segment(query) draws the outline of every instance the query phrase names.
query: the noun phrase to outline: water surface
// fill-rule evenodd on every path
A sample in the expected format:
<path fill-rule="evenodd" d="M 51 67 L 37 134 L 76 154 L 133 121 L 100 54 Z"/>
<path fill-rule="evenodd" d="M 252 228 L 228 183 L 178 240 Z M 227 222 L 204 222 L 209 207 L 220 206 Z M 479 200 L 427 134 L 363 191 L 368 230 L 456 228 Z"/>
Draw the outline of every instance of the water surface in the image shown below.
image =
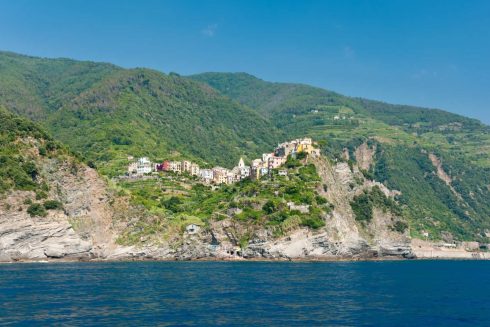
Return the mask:
<path fill-rule="evenodd" d="M 289 263 L 281 262 L 165 262 L 10 264 L 0 265 L 0 324 L 41 325 L 192 325 L 196 326 L 217 325 L 273 325 L 416 326 L 490 326 L 490 261 L 397 261 L 393 262 Z"/>

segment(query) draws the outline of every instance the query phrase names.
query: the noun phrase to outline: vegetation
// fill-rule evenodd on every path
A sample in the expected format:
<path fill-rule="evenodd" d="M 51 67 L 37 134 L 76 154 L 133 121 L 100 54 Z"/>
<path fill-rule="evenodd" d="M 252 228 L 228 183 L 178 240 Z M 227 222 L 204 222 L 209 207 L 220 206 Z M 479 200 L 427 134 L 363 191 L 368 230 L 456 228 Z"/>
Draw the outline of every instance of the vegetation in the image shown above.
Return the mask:
<path fill-rule="evenodd" d="M 258 181 L 246 180 L 230 185 L 223 185 L 215 190 L 187 176 L 167 174 L 161 174 L 157 179 L 126 181 L 119 184 L 123 192 L 130 194 L 132 203 L 136 206 L 144 206 L 148 212 L 160 216 L 162 220 L 156 220 L 152 223 L 148 223 L 144 229 L 137 229 L 140 238 L 159 229 L 152 224 L 162 224 L 163 220 L 167 226 L 174 226 L 178 229 L 182 228 L 191 221 L 202 226 L 206 225 L 211 220 L 220 220 L 224 218 L 230 218 L 243 225 L 248 226 L 252 229 L 267 226 L 275 231 L 277 237 L 288 231 L 303 226 L 315 229 L 325 226 L 325 218 L 331 210 L 331 206 L 325 198 L 318 194 L 319 179 L 314 165 L 302 165 L 288 170 L 288 176 L 279 176 L 275 170 L 271 179 L 266 177 Z M 292 202 L 298 205 L 303 204 L 309 205 L 309 213 L 302 213 L 288 208 L 287 202 Z M 131 239 L 138 240 L 128 236 L 121 241 L 125 244 L 131 244 Z M 242 235 L 246 240 L 248 235 Z"/>
<path fill-rule="evenodd" d="M 457 239 L 485 239 L 484 235 L 490 228 L 489 214 L 490 192 L 488 187 L 490 172 L 490 128 L 476 120 L 439 110 L 387 104 L 377 101 L 346 97 L 329 91 L 298 84 L 270 83 L 246 74 L 206 73 L 190 77 L 215 88 L 231 98 L 251 107 L 269 119 L 290 138 L 307 135 L 312 137 L 322 145 L 322 151 L 334 159 L 344 160 L 345 149 L 349 156 L 349 164 L 354 165 L 356 148 L 366 142 L 370 148 L 376 148 L 375 164 L 362 172 L 366 178 L 383 182 L 390 188 L 401 191 L 399 200 L 406 209 L 406 214 L 413 236 L 420 236 L 422 231 L 428 231 L 432 238 L 441 238 L 442 233 L 449 233 Z M 427 153 L 434 153 L 442 160 L 444 170 L 452 177 L 451 186 L 439 179 Z M 370 220 L 369 197 L 362 195 L 355 201 L 360 219 L 366 221 Z"/>
<path fill-rule="evenodd" d="M 30 205 L 29 206 L 27 210 L 27 211 L 31 217 L 35 217 L 36 216 L 41 217 L 45 217 L 47 214 L 45 207 L 38 203 L 34 203 Z"/>
<path fill-rule="evenodd" d="M 56 200 L 48 200 L 43 203 L 44 208 L 48 210 L 58 210 L 63 209 L 63 207 L 62 203 Z"/>
<path fill-rule="evenodd" d="M 146 69 L 125 70 L 112 65 L 68 60 L 54 60 L 28 57 L 0 51 L 0 88 L 2 92 L 0 104 L 19 114 L 39 121 L 58 139 L 69 145 L 71 149 L 81 154 L 104 174 L 114 176 L 124 172 L 125 158 L 129 155 L 140 156 L 144 155 L 159 159 L 184 156 L 197 161 L 230 166 L 241 155 L 256 156 L 283 138 L 278 130 L 272 127 L 268 121 L 250 109 L 240 105 L 205 86 L 175 74 L 169 75 Z"/>
<path fill-rule="evenodd" d="M 44 156 L 56 156 L 66 153 L 51 137 L 35 124 L 28 120 L 7 112 L 4 108 L 0 107 L 0 194 L 12 189 L 31 191 L 37 192 L 41 198 L 43 192 L 47 191 L 47 187 L 39 178 L 39 169 L 36 162 L 40 159 L 36 155 L 40 148 L 44 149 Z"/>
<path fill-rule="evenodd" d="M 422 231 L 428 231 L 433 239 L 449 233 L 457 239 L 483 240 L 490 227 L 490 128 L 476 120 L 438 110 L 396 105 L 345 96 L 329 91 L 300 84 L 270 83 L 246 74 L 207 73 L 186 78 L 173 74 L 167 75 L 147 69 L 125 69 L 108 64 L 59 59 L 42 59 L 0 51 L 0 194 L 12 189 L 35 191 L 37 201 L 47 198 L 48 190 L 40 175 L 39 160 L 58 156 L 68 152 L 55 139 L 66 144 L 90 165 L 107 177 L 117 176 L 125 171 L 128 155 L 150 157 L 155 160 L 178 158 L 187 158 L 204 165 L 218 164 L 230 167 L 242 154 L 249 159 L 272 148 L 277 142 L 297 137 L 310 136 L 320 143 L 322 152 L 334 160 L 347 161 L 353 167 L 356 161 L 356 150 L 363 142 L 376 151 L 373 164 L 362 172 L 365 177 L 385 183 L 389 188 L 401 191 L 401 195 L 397 197 L 413 236 L 420 236 Z M 205 223 L 207 219 L 224 217 L 232 202 L 243 211 L 235 216 L 237 220 L 273 226 L 280 231 L 303 225 L 318 229 L 329 207 L 318 195 L 314 187 L 319 180 L 312 167 L 303 166 L 301 158 L 289 158 L 285 166 L 294 174 L 285 178 L 274 175 L 273 180 L 247 182 L 213 191 L 195 182 L 163 179 L 133 182 L 122 182 L 116 185 L 136 203 L 163 220 L 143 220 L 138 228 L 144 233 L 160 230 L 168 223 L 180 226 L 190 221 Z M 381 204 L 389 210 L 395 210 L 372 194 L 365 194 L 354 200 L 353 205 L 361 221 L 370 221 L 370 207 Z M 312 208 L 309 217 L 286 210 L 284 203 L 288 201 L 309 204 Z M 442 167 L 452 180 L 448 183 L 442 181 L 428 157 L 433 152 L 442 162 Z M 10 113 L 34 119 L 39 125 Z M 395 223 L 396 230 L 406 227 Z M 53 135 L 53 140 L 43 128 Z"/>
<path fill-rule="evenodd" d="M 382 209 L 384 211 L 389 211 L 393 214 L 397 216 L 402 216 L 403 214 L 402 210 L 398 203 L 393 200 L 385 195 L 378 186 L 374 186 L 370 191 L 364 191 L 361 195 L 355 196 L 351 204 L 352 209 L 355 215 L 356 220 L 364 223 L 372 221 L 373 215 L 373 209 L 376 208 Z"/>

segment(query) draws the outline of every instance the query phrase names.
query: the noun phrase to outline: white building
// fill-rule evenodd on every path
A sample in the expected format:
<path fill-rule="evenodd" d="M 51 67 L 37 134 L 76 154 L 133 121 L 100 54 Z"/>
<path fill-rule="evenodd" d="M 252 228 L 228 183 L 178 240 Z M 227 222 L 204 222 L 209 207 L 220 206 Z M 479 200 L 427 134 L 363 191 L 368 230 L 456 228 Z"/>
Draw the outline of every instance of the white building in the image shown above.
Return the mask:
<path fill-rule="evenodd" d="M 238 165 L 239 166 L 234 167 L 232 171 L 237 175 L 238 175 L 237 180 L 242 180 L 240 179 L 246 178 L 250 176 L 250 167 L 245 165 L 243 158 L 240 158 Z"/>
<path fill-rule="evenodd" d="M 263 176 L 268 174 L 269 170 L 270 169 L 266 167 L 262 167 L 261 169 L 260 167 L 260 176 Z"/>
<path fill-rule="evenodd" d="M 151 161 L 146 157 L 140 157 L 136 163 L 136 174 L 140 175 L 147 174 L 152 172 L 153 168 Z"/>
<path fill-rule="evenodd" d="M 200 169 L 199 174 L 202 179 L 206 182 L 209 183 L 213 180 L 214 176 L 213 171 L 212 169 Z"/>

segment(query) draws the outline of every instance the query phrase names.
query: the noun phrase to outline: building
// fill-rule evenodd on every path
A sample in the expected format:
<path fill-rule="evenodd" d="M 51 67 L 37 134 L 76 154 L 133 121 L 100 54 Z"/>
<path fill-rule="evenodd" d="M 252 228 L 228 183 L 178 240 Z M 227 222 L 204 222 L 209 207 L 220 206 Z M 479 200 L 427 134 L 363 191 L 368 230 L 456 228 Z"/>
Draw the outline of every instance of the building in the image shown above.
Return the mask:
<path fill-rule="evenodd" d="M 200 170 L 199 165 L 198 165 L 194 163 L 192 163 L 190 169 L 190 174 L 193 176 L 198 176 L 200 172 Z"/>
<path fill-rule="evenodd" d="M 294 151 L 296 147 L 296 143 L 292 142 L 287 142 L 279 144 L 277 148 L 276 148 L 274 152 L 276 157 L 286 157 L 290 155 Z"/>
<path fill-rule="evenodd" d="M 137 172 L 137 163 L 135 162 L 133 162 L 128 165 L 128 174 L 131 175 L 136 174 Z"/>
<path fill-rule="evenodd" d="M 170 161 L 169 167 L 169 171 L 170 171 L 181 174 L 181 168 L 182 167 L 181 162 L 177 161 Z"/>
<path fill-rule="evenodd" d="M 259 179 L 261 175 L 260 172 L 262 167 L 267 167 L 261 159 L 254 159 L 252 162 L 250 169 L 250 178 L 255 179 Z"/>
<path fill-rule="evenodd" d="M 181 162 L 181 172 L 184 173 L 186 172 L 191 173 L 191 164 L 193 164 L 189 161 L 185 161 L 185 160 Z"/>
<path fill-rule="evenodd" d="M 221 167 L 215 167 L 212 169 L 213 173 L 213 181 L 217 184 L 229 183 L 228 182 L 228 176 L 229 170 L 225 168 Z"/>
<path fill-rule="evenodd" d="M 281 166 L 286 163 L 287 158 L 285 157 L 271 156 L 273 157 L 269 157 L 268 161 L 268 165 L 267 165 L 269 169 L 275 169 Z"/>
<path fill-rule="evenodd" d="M 237 167 L 240 168 L 244 168 L 245 166 L 245 165 L 244 161 L 242 157 L 241 156 Z"/>
<path fill-rule="evenodd" d="M 296 139 L 289 142 L 285 142 L 278 145 L 274 152 L 276 157 L 286 157 L 290 155 L 294 155 L 297 153 L 303 152 L 309 154 L 319 155 L 319 150 L 315 148 L 313 142 L 311 138 L 304 138 L 300 139 Z"/>
<path fill-rule="evenodd" d="M 236 176 L 235 175 L 235 180 L 238 181 L 242 179 L 246 178 L 250 176 L 250 167 L 245 165 L 243 158 L 240 158 L 238 165 L 233 168 L 232 171 Z"/>
<path fill-rule="evenodd" d="M 266 153 L 262 154 L 262 162 L 267 163 L 269 160 L 270 159 L 274 157 L 274 153 Z"/>
<path fill-rule="evenodd" d="M 239 175 L 235 173 L 232 171 L 228 171 L 226 178 L 226 184 L 232 184 L 239 181 L 240 179 Z"/>
<path fill-rule="evenodd" d="M 150 173 L 153 171 L 153 167 L 151 161 L 146 157 L 140 157 L 135 163 L 131 163 L 128 168 L 128 170 L 131 169 L 134 174 L 134 170 L 137 175 L 142 175 Z"/>
<path fill-rule="evenodd" d="M 279 176 L 287 176 L 288 174 L 287 170 L 283 169 L 281 170 L 279 170 L 278 173 Z"/>
<path fill-rule="evenodd" d="M 169 160 L 165 160 L 162 164 L 162 170 L 164 171 L 168 171 L 166 172 L 170 171 L 170 162 Z"/>
<path fill-rule="evenodd" d="M 213 170 L 211 169 L 200 169 L 199 174 L 199 175 L 205 182 L 210 183 L 214 178 Z"/>
<path fill-rule="evenodd" d="M 244 166 L 246 167 L 240 168 L 240 175 L 241 179 L 248 178 L 250 175 L 250 171 L 251 171 L 249 166 Z"/>

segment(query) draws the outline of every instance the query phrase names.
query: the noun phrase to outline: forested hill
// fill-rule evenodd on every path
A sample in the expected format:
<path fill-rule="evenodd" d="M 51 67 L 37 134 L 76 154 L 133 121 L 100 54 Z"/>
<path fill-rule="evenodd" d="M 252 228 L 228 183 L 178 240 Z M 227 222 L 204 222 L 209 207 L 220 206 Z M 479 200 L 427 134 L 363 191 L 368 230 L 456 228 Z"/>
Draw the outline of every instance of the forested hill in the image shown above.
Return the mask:
<path fill-rule="evenodd" d="M 245 73 L 204 73 L 189 77 L 207 84 L 241 103 L 249 106 L 272 121 L 276 127 L 291 137 L 308 135 L 321 142 L 326 152 L 340 160 L 359 161 L 367 158 L 356 158 L 356 150 L 364 143 L 372 152 L 372 162 L 367 166 L 364 174 L 402 192 L 398 200 L 405 205 L 414 231 L 430 231 L 431 235 L 466 237 L 477 234 L 483 236 L 490 226 L 490 128 L 476 120 L 440 110 L 388 104 L 382 102 L 343 96 L 337 93 L 301 84 L 267 82 Z"/>
<path fill-rule="evenodd" d="M 57 138 L 98 165 L 105 173 L 116 173 L 115 169 L 123 167 L 117 164 L 129 155 L 147 155 L 153 158 L 186 157 L 215 164 L 231 165 L 242 155 L 254 157 L 283 138 L 279 132 L 264 118 L 252 110 L 235 102 L 204 85 L 174 74 L 168 75 L 148 69 L 123 69 L 110 64 L 77 61 L 66 59 L 46 59 L 24 56 L 0 51 L 0 104 L 12 111 L 40 122 Z"/>
<path fill-rule="evenodd" d="M 294 113 L 298 114 L 331 105 L 338 106 L 348 106 L 358 113 L 363 113 L 391 125 L 406 125 L 423 124 L 427 126 L 436 127 L 451 123 L 461 123 L 464 129 L 485 128 L 478 120 L 436 109 L 432 109 L 403 105 L 396 105 L 360 98 L 349 97 L 327 90 L 302 84 L 268 82 L 246 73 L 203 73 L 190 76 L 190 78 L 205 83 L 218 90 L 225 95 L 257 110 L 267 116 L 276 116 L 282 113 Z"/>
<path fill-rule="evenodd" d="M 267 82 L 246 74 L 209 73 L 188 77 L 162 73 L 148 69 L 125 69 L 109 64 L 60 59 L 36 58 L 0 51 L 0 107 L 38 122 L 57 140 L 67 145 L 93 164 L 103 174 L 110 177 L 125 172 L 128 156 L 149 156 L 153 160 L 177 158 L 194 160 L 201 164 L 224 165 L 230 167 L 243 155 L 246 161 L 272 149 L 277 142 L 299 137 L 310 136 L 321 144 L 323 153 L 333 160 L 341 160 L 360 165 L 366 177 L 384 183 L 390 188 L 402 192 L 396 199 L 402 205 L 413 235 L 420 237 L 427 230 L 433 238 L 479 239 L 490 233 L 490 128 L 476 120 L 439 110 L 393 105 L 380 102 L 343 96 L 337 93 L 305 85 Z"/>

